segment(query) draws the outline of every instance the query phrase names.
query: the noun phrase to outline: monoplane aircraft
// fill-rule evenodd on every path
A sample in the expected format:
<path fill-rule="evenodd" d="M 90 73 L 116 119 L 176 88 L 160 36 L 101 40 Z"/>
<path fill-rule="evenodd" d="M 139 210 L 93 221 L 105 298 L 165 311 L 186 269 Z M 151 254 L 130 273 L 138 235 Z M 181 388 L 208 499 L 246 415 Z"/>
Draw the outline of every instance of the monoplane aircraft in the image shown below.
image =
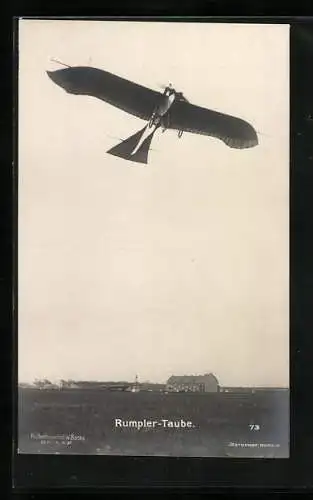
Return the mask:
<path fill-rule="evenodd" d="M 258 138 L 255 129 L 247 122 L 239 118 L 213 111 L 190 103 L 181 92 L 176 91 L 170 83 L 161 93 L 106 71 L 92 67 L 63 65 L 67 68 L 46 72 L 52 81 L 71 94 L 92 96 L 108 103 L 147 122 L 146 126 L 106 152 L 129 161 L 147 164 L 148 155 L 155 132 L 160 128 L 163 132 L 168 129 L 177 130 L 179 139 L 186 132 L 214 137 L 221 140 L 229 147 L 239 149 L 250 148 L 258 145 Z"/>

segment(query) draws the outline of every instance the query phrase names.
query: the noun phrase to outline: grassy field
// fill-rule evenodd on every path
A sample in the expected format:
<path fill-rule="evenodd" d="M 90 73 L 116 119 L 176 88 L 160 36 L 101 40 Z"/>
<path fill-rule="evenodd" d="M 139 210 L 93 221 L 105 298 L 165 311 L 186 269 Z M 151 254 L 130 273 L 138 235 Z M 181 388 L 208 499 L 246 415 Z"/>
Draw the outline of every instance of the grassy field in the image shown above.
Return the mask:
<path fill-rule="evenodd" d="M 42 390 L 20 388 L 18 393 L 19 433 L 18 445 L 20 453 L 54 453 L 97 454 L 183 456 L 288 457 L 288 418 L 289 392 L 262 392 L 254 394 L 168 394 L 148 392 L 131 393 L 125 392 L 114 392 L 88 389 Z M 123 420 L 140 421 L 147 419 L 158 421 L 162 419 L 175 420 L 183 419 L 192 422 L 192 427 L 182 429 L 159 426 L 152 428 L 119 428 L 114 426 L 116 417 Z"/>

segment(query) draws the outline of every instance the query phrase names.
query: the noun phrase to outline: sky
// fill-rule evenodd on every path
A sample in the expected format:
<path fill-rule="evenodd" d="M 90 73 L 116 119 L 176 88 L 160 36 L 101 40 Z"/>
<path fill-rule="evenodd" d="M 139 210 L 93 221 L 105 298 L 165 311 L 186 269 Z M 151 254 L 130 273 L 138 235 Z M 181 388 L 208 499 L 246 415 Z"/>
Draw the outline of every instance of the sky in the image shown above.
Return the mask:
<path fill-rule="evenodd" d="M 29 382 L 37 378 L 95 380 L 133 380 L 138 373 L 139 380 L 163 382 L 171 375 L 215 373 L 221 385 L 289 386 L 289 25 L 164 23 L 54 20 L 21 20 L 19 24 L 19 159 L 18 352 L 19 382 Z M 68 64 L 101 68 L 161 92 L 159 86 L 170 82 L 194 104 L 246 119 L 260 134 L 258 147 L 244 150 L 233 150 L 217 139 L 185 133 L 180 140 L 173 130 L 155 136 L 148 166 L 137 165 L 106 154 L 108 149 L 144 126 L 143 121 L 92 97 L 69 95 L 48 78 L 46 71 L 62 68 L 51 58 L 56 58 Z"/>

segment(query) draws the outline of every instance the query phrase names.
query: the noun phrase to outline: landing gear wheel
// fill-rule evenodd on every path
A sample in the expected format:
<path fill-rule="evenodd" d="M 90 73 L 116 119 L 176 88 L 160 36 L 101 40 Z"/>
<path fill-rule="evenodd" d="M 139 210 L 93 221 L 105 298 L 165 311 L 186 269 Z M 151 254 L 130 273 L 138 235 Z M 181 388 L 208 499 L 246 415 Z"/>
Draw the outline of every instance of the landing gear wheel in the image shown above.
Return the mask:
<path fill-rule="evenodd" d="M 152 116 L 149 121 L 148 127 L 151 128 L 152 128 L 152 127 L 154 123 L 154 116 Z"/>
<path fill-rule="evenodd" d="M 181 138 L 183 134 L 183 130 L 180 130 L 178 133 L 178 137 Z"/>

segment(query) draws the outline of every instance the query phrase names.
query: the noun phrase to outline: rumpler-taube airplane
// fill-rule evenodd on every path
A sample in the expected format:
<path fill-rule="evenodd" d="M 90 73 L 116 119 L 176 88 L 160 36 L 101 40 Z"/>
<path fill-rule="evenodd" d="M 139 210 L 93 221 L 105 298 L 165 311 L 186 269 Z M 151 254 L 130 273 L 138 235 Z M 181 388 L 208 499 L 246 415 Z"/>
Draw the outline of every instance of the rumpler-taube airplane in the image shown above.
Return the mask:
<path fill-rule="evenodd" d="M 70 94 L 84 95 L 95 97 L 147 122 L 145 126 L 137 132 L 107 151 L 110 154 L 128 160 L 139 163 L 147 164 L 149 151 L 154 134 L 159 128 L 163 132 L 169 129 L 176 130 L 180 139 L 185 132 L 214 137 L 222 141 L 229 147 L 239 149 L 250 148 L 258 145 L 258 136 L 252 125 L 242 119 L 221 113 L 192 104 L 186 99 L 182 92 L 178 92 L 171 84 L 165 86 L 163 94 L 151 89 L 106 71 L 88 66 L 71 66 L 56 60 L 66 68 L 46 72 L 52 81 Z"/>

